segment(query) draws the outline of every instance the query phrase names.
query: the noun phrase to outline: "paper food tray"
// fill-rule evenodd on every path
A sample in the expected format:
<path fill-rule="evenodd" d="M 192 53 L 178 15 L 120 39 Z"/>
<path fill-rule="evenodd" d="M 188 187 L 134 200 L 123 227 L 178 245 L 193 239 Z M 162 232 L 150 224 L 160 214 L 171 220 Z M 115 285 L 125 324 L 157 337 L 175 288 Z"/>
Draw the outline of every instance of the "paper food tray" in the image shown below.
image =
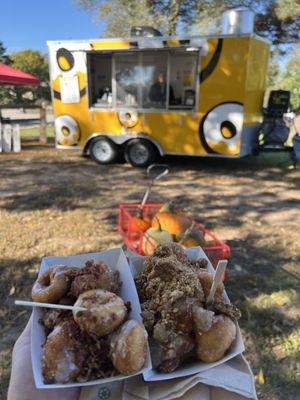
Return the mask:
<path fill-rule="evenodd" d="M 227 352 L 224 358 L 214 363 L 204 363 L 200 361 L 192 361 L 183 365 L 170 373 L 160 373 L 153 369 L 150 370 L 143 373 L 144 379 L 147 381 L 157 381 L 178 378 L 195 374 L 208 370 L 218 365 L 222 364 L 240 354 L 245 350 L 240 330 L 238 325 L 236 322 L 237 332 L 236 338 Z M 131 272 L 134 278 L 138 274 L 144 270 L 144 261 L 146 257 L 134 255 L 129 257 L 129 264 Z M 214 269 L 204 252 L 200 247 L 186 249 L 186 252 L 190 259 L 196 260 L 200 258 L 205 258 L 208 262 L 208 270 L 213 273 Z M 229 299 L 225 291 L 224 296 L 224 300 L 229 303 Z"/>
<path fill-rule="evenodd" d="M 124 252 L 120 249 L 111 249 L 104 252 L 83 254 L 77 256 L 61 257 L 51 257 L 43 258 L 40 268 L 39 276 L 51 265 L 60 264 L 68 265 L 80 268 L 84 266 L 85 261 L 90 260 L 97 262 L 102 261 L 108 265 L 112 271 L 119 271 L 120 277 L 122 284 L 119 295 L 125 302 L 130 301 L 131 305 L 131 311 L 128 318 L 133 319 L 142 324 L 141 311 L 139 300 L 133 279 Z M 82 383 L 77 382 L 62 384 L 44 384 L 42 373 L 42 346 L 45 341 L 45 334 L 43 326 L 38 322 L 42 315 L 42 310 L 39 308 L 34 308 L 32 322 L 31 345 L 32 366 L 35 383 L 37 388 L 48 389 L 55 389 L 59 388 L 76 387 L 95 385 L 125 379 L 125 378 L 143 373 L 151 369 L 151 360 L 148 345 L 145 363 L 143 367 L 138 373 L 131 375 L 120 375 L 108 378 L 95 380 Z"/>
<path fill-rule="evenodd" d="M 109 399 L 114 400 L 169 400 L 173 399 L 188 400 L 246 400 L 248 399 L 257 400 L 253 375 L 250 367 L 248 363 L 242 355 L 238 356 L 220 365 L 198 374 L 170 380 L 148 382 L 144 381 L 141 375 L 136 376 L 125 380 L 124 383 L 119 381 L 96 386 L 92 386 L 81 389 L 80 400 L 95 400 L 100 398 L 104 394 L 110 393 Z"/>

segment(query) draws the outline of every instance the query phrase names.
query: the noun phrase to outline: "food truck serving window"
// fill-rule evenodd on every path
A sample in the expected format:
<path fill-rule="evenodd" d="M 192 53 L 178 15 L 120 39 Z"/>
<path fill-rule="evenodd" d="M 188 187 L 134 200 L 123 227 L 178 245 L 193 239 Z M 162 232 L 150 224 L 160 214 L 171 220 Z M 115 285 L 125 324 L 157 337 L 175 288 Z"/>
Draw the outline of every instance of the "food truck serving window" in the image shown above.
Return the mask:
<path fill-rule="evenodd" d="M 89 101 L 91 107 L 126 109 L 130 108 L 148 110 L 191 110 L 195 108 L 197 84 L 197 67 L 198 51 L 188 52 L 184 49 L 168 51 L 135 51 L 110 54 L 96 53 L 88 53 L 89 77 Z"/>

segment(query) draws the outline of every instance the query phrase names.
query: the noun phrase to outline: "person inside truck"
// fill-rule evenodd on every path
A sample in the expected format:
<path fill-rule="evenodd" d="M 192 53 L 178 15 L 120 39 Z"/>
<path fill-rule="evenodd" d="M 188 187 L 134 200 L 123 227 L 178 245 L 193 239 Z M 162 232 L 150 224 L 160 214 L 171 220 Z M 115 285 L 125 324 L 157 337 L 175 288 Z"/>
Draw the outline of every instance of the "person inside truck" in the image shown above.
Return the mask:
<path fill-rule="evenodd" d="M 164 75 L 161 71 L 157 76 L 157 80 L 152 85 L 149 92 L 149 97 L 152 103 L 153 102 L 159 103 L 163 103 L 166 101 L 167 89 L 166 83 L 165 80 Z M 169 104 L 175 104 L 175 99 L 173 87 L 170 84 L 169 89 Z"/>

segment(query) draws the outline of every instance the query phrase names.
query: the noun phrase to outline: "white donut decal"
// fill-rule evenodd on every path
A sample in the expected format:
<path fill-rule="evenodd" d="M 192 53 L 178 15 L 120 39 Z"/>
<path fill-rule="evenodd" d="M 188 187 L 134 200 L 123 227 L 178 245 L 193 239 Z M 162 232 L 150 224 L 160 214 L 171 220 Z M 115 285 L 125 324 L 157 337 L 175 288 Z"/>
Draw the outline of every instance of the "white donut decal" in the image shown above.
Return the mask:
<path fill-rule="evenodd" d="M 231 102 L 223 103 L 218 105 L 208 112 L 201 122 L 200 127 L 200 139 L 203 146 L 208 153 L 235 155 L 239 154 L 240 144 L 240 140 L 243 124 L 243 106 L 241 103 Z"/>
<path fill-rule="evenodd" d="M 55 131 L 57 144 L 65 146 L 77 146 L 79 142 L 80 138 L 80 129 L 78 124 L 74 118 L 68 115 L 61 115 L 55 119 Z"/>
<path fill-rule="evenodd" d="M 123 126 L 128 127 L 130 128 L 135 126 L 137 124 L 138 120 L 138 113 L 134 111 L 121 111 L 118 113 L 118 117 L 120 122 Z"/>

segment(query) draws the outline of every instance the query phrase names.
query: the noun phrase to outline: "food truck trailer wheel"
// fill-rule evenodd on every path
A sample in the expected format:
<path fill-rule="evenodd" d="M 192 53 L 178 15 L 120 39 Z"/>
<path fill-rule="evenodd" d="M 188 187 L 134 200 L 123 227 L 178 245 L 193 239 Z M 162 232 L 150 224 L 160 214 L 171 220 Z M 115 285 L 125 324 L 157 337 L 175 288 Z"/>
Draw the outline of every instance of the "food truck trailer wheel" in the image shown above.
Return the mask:
<path fill-rule="evenodd" d="M 112 163 L 116 161 L 118 157 L 118 149 L 117 145 L 107 138 L 103 137 L 101 137 L 93 140 L 90 146 L 90 153 L 93 159 L 97 162 L 101 164 L 108 164 Z"/>
<path fill-rule="evenodd" d="M 150 165 L 154 162 L 157 157 L 158 153 L 156 149 L 153 144 L 146 140 L 142 139 L 133 139 L 126 143 L 125 151 L 125 155 L 126 161 L 130 163 L 132 166 L 141 168 L 146 167 Z"/>

